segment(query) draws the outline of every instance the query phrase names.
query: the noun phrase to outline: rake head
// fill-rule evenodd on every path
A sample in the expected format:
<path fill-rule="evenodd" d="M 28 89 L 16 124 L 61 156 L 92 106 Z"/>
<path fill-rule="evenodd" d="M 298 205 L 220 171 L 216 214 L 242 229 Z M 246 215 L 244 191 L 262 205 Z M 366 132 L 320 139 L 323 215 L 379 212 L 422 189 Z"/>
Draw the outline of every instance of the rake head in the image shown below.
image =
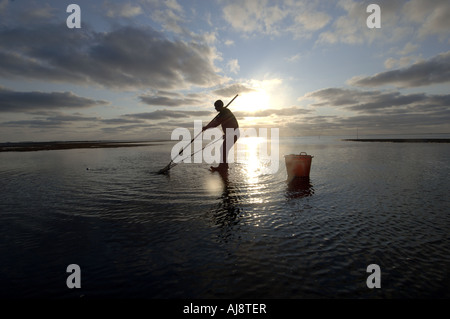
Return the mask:
<path fill-rule="evenodd" d="M 176 163 L 169 163 L 169 164 L 157 172 L 159 174 L 167 174 L 171 168 L 172 168 L 178 164 Z"/>

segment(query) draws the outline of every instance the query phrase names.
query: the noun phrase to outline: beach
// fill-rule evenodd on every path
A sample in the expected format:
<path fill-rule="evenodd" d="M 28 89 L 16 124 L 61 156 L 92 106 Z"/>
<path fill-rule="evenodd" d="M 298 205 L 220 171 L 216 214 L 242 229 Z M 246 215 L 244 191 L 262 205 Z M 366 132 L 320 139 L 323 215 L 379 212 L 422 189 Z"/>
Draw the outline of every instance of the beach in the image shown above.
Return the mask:
<path fill-rule="evenodd" d="M 148 142 L 122 141 L 56 141 L 52 142 L 32 142 L 0 143 L 0 152 L 23 152 L 38 151 L 61 150 L 73 149 L 94 148 L 106 148 L 129 147 L 135 147 L 153 145 L 156 141 Z"/>

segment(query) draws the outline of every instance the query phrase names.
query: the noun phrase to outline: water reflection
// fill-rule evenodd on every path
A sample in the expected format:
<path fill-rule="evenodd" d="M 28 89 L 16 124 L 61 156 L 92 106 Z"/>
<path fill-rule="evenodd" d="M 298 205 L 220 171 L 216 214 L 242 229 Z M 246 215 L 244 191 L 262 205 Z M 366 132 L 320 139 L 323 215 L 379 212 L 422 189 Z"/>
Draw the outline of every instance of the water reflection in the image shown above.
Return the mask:
<path fill-rule="evenodd" d="M 292 199 L 308 197 L 313 195 L 314 193 L 314 189 L 312 185 L 309 177 L 296 177 L 287 182 L 287 189 L 286 196 L 288 199 Z"/>
<path fill-rule="evenodd" d="M 265 166 L 262 160 L 260 152 L 260 143 L 267 143 L 267 139 L 260 137 L 246 137 L 240 139 L 239 142 L 237 151 L 239 160 L 241 164 L 240 176 L 242 180 L 246 184 L 246 188 L 251 195 L 247 200 L 248 203 L 263 203 L 264 198 L 262 194 L 266 185 L 262 177 L 265 170 Z"/>
<path fill-rule="evenodd" d="M 234 184 L 229 181 L 229 172 L 217 172 L 221 179 L 223 187 L 222 193 L 218 200 L 220 200 L 217 207 L 213 211 L 212 217 L 215 225 L 217 225 L 222 228 L 228 228 L 239 223 L 237 219 L 241 212 L 241 210 L 238 205 L 240 198 L 239 194 L 238 189 Z"/>
<path fill-rule="evenodd" d="M 258 148 L 260 143 L 264 142 L 263 138 L 253 137 L 242 138 L 239 145 L 240 147 L 239 151 L 239 155 L 244 159 L 245 167 L 245 175 L 247 183 L 253 185 L 257 185 L 259 180 L 260 168 L 261 164 L 258 155 Z"/>

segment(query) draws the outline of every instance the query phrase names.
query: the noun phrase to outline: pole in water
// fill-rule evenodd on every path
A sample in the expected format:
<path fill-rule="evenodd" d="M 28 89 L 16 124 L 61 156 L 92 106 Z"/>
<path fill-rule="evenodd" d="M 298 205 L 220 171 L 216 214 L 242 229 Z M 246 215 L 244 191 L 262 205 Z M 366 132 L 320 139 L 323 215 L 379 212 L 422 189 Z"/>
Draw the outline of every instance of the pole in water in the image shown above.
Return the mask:
<path fill-rule="evenodd" d="M 166 169 L 161 169 L 156 173 L 159 174 L 166 174 L 168 171 L 168 169 L 164 170 Z"/>
<path fill-rule="evenodd" d="M 156 173 L 161 174 L 167 174 L 169 172 L 170 168 L 171 168 L 177 164 L 173 164 L 173 166 L 170 165 L 172 165 L 172 161 L 162 169 L 161 169 Z"/>

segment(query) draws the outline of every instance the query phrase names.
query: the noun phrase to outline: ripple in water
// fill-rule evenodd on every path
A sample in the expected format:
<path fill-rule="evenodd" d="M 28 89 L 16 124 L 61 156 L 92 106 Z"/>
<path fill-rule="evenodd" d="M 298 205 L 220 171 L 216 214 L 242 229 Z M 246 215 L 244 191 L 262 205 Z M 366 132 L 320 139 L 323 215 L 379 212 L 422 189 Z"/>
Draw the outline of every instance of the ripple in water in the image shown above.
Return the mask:
<path fill-rule="evenodd" d="M 101 149 L 1 154 L 0 183 L 4 195 L 1 203 L 0 228 L 4 240 L 0 242 L 1 263 L 0 268 L 1 296 L 62 298 L 75 296 L 79 293 L 65 289 L 65 267 L 73 262 L 79 264 L 83 274 L 83 295 L 87 297 L 164 298 L 383 298 L 449 297 L 448 271 L 450 264 L 448 177 L 450 173 L 450 148 L 446 145 L 411 144 L 399 146 L 387 143 L 362 144 L 320 139 L 287 140 L 280 144 L 280 167 L 276 174 L 267 174 L 267 163 L 255 161 L 234 163 L 227 176 L 209 172 L 207 164 L 178 164 L 167 176 L 154 173 L 166 165 L 172 144 L 126 149 Z M 301 152 L 314 155 L 310 179 L 288 183 L 282 155 Z M 382 272 L 382 289 L 368 290 L 366 266 L 378 263 Z"/>

